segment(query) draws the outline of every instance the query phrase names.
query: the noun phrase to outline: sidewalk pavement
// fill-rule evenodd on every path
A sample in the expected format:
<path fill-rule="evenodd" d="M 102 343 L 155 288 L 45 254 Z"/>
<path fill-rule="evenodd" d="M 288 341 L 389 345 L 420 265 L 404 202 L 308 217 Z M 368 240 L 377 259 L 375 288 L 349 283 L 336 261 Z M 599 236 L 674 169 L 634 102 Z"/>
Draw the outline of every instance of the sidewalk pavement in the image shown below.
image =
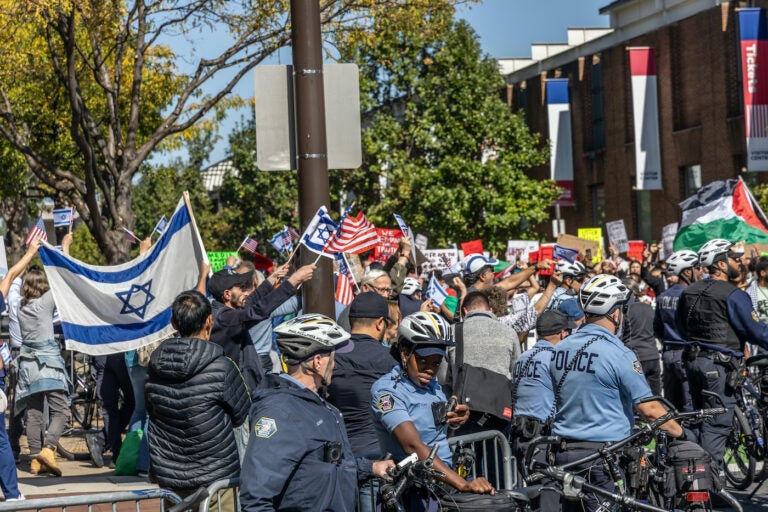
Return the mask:
<path fill-rule="evenodd" d="M 149 483 L 147 479 L 136 476 L 116 476 L 113 469 L 94 467 L 91 461 L 71 461 L 58 457 L 57 463 L 62 472 L 62 477 L 56 477 L 48 474 L 42 475 L 32 475 L 29 471 L 29 461 L 28 456 L 22 455 L 21 462 L 17 465 L 20 491 L 28 498 L 41 498 L 55 495 L 82 494 L 153 489 L 159 487 L 155 484 Z"/>

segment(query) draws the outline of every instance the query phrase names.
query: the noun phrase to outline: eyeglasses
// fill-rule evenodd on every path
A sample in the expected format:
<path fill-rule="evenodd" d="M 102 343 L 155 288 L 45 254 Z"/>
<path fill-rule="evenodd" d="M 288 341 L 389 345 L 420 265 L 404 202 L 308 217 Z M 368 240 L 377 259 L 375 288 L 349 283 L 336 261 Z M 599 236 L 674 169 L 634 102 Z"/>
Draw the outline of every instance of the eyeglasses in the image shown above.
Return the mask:
<path fill-rule="evenodd" d="M 389 287 L 378 287 L 371 285 L 369 285 L 371 288 L 381 294 L 391 295 L 390 294 L 396 289 Z"/>

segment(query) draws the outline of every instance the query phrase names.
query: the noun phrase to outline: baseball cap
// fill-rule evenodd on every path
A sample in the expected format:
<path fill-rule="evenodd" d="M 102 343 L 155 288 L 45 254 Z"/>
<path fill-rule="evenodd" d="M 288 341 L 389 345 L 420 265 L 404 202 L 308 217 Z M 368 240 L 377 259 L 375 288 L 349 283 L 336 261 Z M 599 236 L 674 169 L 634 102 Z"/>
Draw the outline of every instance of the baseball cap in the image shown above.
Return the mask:
<path fill-rule="evenodd" d="M 561 311 L 549 310 L 542 313 L 538 318 L 536 324 L 536 329 L 538 337 L 547 336 L 559 333 L 565 330 L 577 328 L 575 324 L 568 321 L 568 319 Z"/>
<path fill-rule="evenodd" d="M 445 358 L 446 356 L 446 352 L 443 346 L 421 346 L 417 345 L 415 349 L 416 354 L 421 357 L 427 357 L 433 355 L 439 355 Z"/>
<path fill-rule="evenodd" d="M 579 307 L 577 299 L 567 299 L 559 304 L 558 310 L 566 316 L 568 321 L 573 321 L 581 319 L 584 315 L 583 310 Z"/>
<path fill-rule="evenodd" d="M 489 266 L 494 267 L 500 262 L 497 260 L 492 258 L 488 258 L 480 254 L 469 256 L 466 260 L 465 268 L 467 273 L 473 274 L 479 271 L 484 267 Z"/>
<path fill-rule="evenodd" d="M 208 290 L 215 299 L 221 301 L 224 291 L 232 289 L 235 285 L 250 284 L 253 282 L 253 271 L 242 273 L 238 273 L 234 270 L 229 268 L 225 268 L 213 274 L 208 283 Z"/>
<path fill-rule="evenodd" d="M 379 294 L 375 292 L 365 292 L 356 296 L 351 303 L 349 309 L 349 318 L 370 318 L 375 319 L 383 317 L 389 322 L 394 324 L 394 322 L 389 316 L 389 311 L 387 301 Z"/>

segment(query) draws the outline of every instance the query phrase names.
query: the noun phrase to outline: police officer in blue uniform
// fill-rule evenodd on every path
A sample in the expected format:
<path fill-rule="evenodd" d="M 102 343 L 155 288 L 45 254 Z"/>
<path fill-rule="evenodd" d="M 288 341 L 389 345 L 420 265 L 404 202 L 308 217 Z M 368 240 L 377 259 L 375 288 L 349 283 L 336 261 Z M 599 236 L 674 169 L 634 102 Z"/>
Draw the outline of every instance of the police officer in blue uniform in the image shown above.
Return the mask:
<path fill-rule="evenodd" d="M 288 321 L 275 328 L 278 346 L 289 372 L 280 375 L 268 374 L 254 394 L 250 415 L 251 432 L 242 466 L 240 499 L 242 511 L 290 511 L 305 510 L 342 512 L 355 510 L 358 481 L 373 475 L 385 477 L 387 468 L 393 466 L 392 460 L 372 462 L 366 459 L 356 459 L 353 455 L 341 415 L 338 410 L 320 396 L 317 391 L 330 383 L 336 354 L 350 351 L 355 347 L 349 340 L 350 335 L 329 318 L 318 314 L 307 314 Z"/>
<path fill-rule="evenodd" d="M 398 340 L 392 351 L 399 363 L 391 372 L 377 380 L 371 388 L 371 404 L 382 453 L 393 453 L 395 461 L 415 452 L 420 460 L 426 459 L 434 443 L 439 445 L 433 468 L 446 474 L 442 480 L 460 491 L 478 493 L 493 493 L 494 489 L 485 478 L 480 477 L 468 482 L 451 469 L 451 455 L 446 434 L 446 427 L 457 427 L 468 419 L 469 411 L 466 405 L 460 404 L 447 415 L 447 420 L 437 417 L 435 404 L 445 404 L 446 398 L 435 377 L 445 354 L 446 347 L 454 344 L 449 325 L 443 317 L 431 312 L 420 312 L 405 317 L 398 328 Z M 416 490 L 407 497 L 406 509 L 410 511 L 437 510 L 437 505 L 424 490 Z"/>
<path fill-rule="evenodd" d="M 702 396 L 701 391 L 706 390 L 718 393 L 729 413 L 706 419 L 700 427 L 700 444 L 722 469 L 726 441 L 733 422 L 733 407 L 736 402 L 733 389 L 739 386 L 740 382 L 727 383 L 729 376 L 737 380 L 741 373 L 741 363 L 744 353 L 744 344 L 748 341 L 768 349 L 768 324 L 760 322 L 748 294 L 731 284 L 728 280 L 739 277 L 739 264 L 743 253 L 732 251 L 732 242 L 722 239 L 714 239 L 703 245 L 698 252 L 699 264 L 708 269 L 709 278 L 701 280 L 687 287 L 680 296 L 677 317 L 681 336 L 688 342 L 683 355 L 687 371 L 694 408 L 721 406 L 715 398 Z"/>
<path fill-rule="evenodd" d="M 677 276 L 678 282 L 670 287 L 657 297 L 653 325 L 655 337 L 662 340 L 663 346 L 662 358 L 663 368 L 663 395 L 680 411 L 692 411 L 693 407 L 687 374 L 683 362 L 682 357 L 685 341 L 680 334 L 676 322 L 676 316 L 680 297 L 687 286 L 696 281 L 696 275 L 694 267 L 698 266 L 698 256 L 695 252 L 688 250 L 681 250 L 673 253 L 666 261 L 668 275 Z"/>
<path fill-rule="evenodd" d="M 520 473 L 524 474 L 525 455 L 530 441 L 539 435 L 549 435 L 554 407 L 554 393 L 549 367 L 553 357 L 555 346 L 566 337 L 577 327 L 562 311 L 549 310 L 542 313 L 538 318 L 536 323 L 537 343 L 529 350 L 523 353 L 515 363 L 512 388 L 513 412 L 511 437 Z M 540 503 L 540 510 L 555 510 L 560 497 L 552 492 L 552 496 L 543 490 Z M 543 462 L 544 455 L 542 451 L 536 459 Z"/>
<path fill-rule="evenodd" d="M 601 274 L 586 281 L 579 290 L 579 301 L 587 321 L 575 332 L 556 345 L 550 367 L 550 373 L 554 387 L 556 409 L 552 431 L 563 440 L 555 449 L 555 463 L 559 465 L 580 459 L 603 447 L 607 443 L 622 440 L 631 434 L 635 410 L 648 420 L 655 420 L 667 412 L 658 401 L 643 401 L 652 395 L 635 354 L 625 346 L 617 334 L 621 332 L 631 292 L 616 276 Z M 591 483 L 613 491 L 613 481 L 600 462 L 583 465 L 574 467 L 574 471 L 583 471 Z M 662 427 L 673 437 L 683 437 L 683 431 L 679 424 L 671 420 Z M 599 509 L 599 499 L 589 494 L 585 500 L 586 509 L 592 511 Z M 564 510 L 582 508 L 573 503 L 565 503 Z"/>

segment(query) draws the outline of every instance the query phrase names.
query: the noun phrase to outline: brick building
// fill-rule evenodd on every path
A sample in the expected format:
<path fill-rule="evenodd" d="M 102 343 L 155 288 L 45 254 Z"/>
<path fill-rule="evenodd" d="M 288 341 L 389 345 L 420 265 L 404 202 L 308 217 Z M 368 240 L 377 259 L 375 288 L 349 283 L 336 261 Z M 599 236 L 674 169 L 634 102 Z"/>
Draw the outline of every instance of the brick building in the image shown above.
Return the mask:
<path fill-rule="evenodd" d="M 660 240 L 662 226 L 681 219 L 678 203 L 702 185 L 714 180 L 741 176 L 751 185 L 768 180 L 764 173 L 745 173 L 745 143 L 737 9 L 748 3 L 711 0 L 616 0 L 600 10 L 610 17 L 610 29 L 568 29 L 568 43 L 532 45 L 532 59 L 502 59 L 499 64 L 507 79 L 507 98 L 513 108 L 523 110 L 532 131 L 549 134 L 544 89 L 545 78 L 569 78 L 573 153 L 575 207 L 561 207 L 567 232 L 574 233 L 578 227 L 604 226 L 604 222 L 623 218 L 630 239 Z M 657 75 L 663 190 L 635 191 L 635 145 L 628 46 L 649 46 L 655 49 Z M 549 165 L 531 171 L 533 177 L 549 178 Z M 542 235 L 552 236 L 551 226 L 541 226 Z M 754 6 L 768 7 L 768 0 L 756 0 Z"/>

